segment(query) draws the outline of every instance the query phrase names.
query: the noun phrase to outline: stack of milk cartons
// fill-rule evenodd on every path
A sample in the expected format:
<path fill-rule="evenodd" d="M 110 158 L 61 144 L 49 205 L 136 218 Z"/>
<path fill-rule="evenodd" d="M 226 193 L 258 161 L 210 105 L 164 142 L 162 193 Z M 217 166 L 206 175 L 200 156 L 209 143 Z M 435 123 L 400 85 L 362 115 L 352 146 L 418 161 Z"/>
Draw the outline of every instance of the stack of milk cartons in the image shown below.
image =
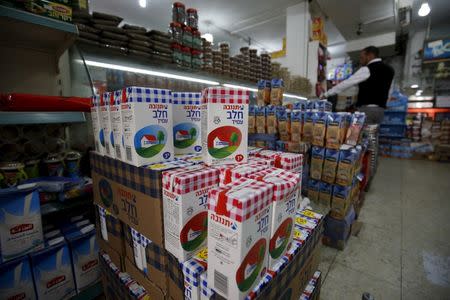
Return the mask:
<path fill-rule="evenodd" d="M 272 184 L 245 178 L 240 178 L 225 186 L 212 189 L 209 194 L 208 215 L 208 282 L 215 292 L 229 299 L 244 299 L 264 275 L 268 265 L 268 254 L 272 217 L 272 210 L 273 188 Z"/>
<path fill-rule="evenodd" d="M 201 108 L 200 104 L 201 98 L 201 93 L 179 92 L 172 92 L 173 112 L 173 128 L 174 146 L 175 154 L 185 154 L 200 153 L 202 152 L 201 139 Z"/>
<path fill-rule="evenodd" d="M 111 132 L 112 130 L 111 137 L 111 143 L 114 150 L 115 158 L 120 160 L 124 160 L 125 156 L 124 139 L 123 135 L 122 116 L 121 108 L 122 96 L 122 90 L 111 93 L 110 104 L 110 112 Z"/>
<path fill-rule="evenodd" d="M 232 182 L 237 179 L 244 177 L 253 173 L 261 171 L 270 167 L 266 164 L 262 164 L 254 162 L 241 164 L 237 164 L 221 165 L 214 168 L 219 169 L 219 177 L 220 181 L 219 185 L 224 186 Z"/>
<path fill-rule="evenodd" d="M 128 163 L 139 167 L 145 165 L 174 159 L 172 103 L 172 94 L 170 90 L 140 87 L 133 87 L 124 88 L 121 93 L 121 114 L 125 153 L 124 160 Z"/>
<path fill-rule="evenodd" d="M 197 253 L 190 259 L 182 263 L 182 269 L 184 277 L 185 293 L 185 299 L 194 300 L 201 300 L 201 275 L 205 273 L 207 269 L 208 264 L 207 259 L 207 248 L 205 247 Z"/>
<path fill-rule="evenodd" d="M 202 97 L 201 113 L 202 121 L 201 130 L 203 161 L 208 165 L 216 165 L 247 162 L 248 154 L 247 150 L 248 142 L 248 120 L 249 92 L 241 89 L 236 89 L 224 87 L 211 87 L 203 90 Z"/>
<path fill-rule="evenodd" d="M 100 95 L 100 115 L 99 113 L 100 120 L 100 124 L 103 134 L 103 143 L 101 144 L 103 147 L 102 153 L 113 158 L 115 157 L 114 149 L 112 144 L 113 140 L 113 133 L 111 129 L 110 103 L 115 94 L 107 92 Z M 102 136 L 100 136 L 100 141 L 102 141 Z"/>
<path fill-rule="evenodd" d="M 219 170 L 202 165 L 196 165 L 170 170 L 163 172 L 162 185 L 163 183 L 163 200 L 165 249 L 171 253 L 182 263 L 193 256 L 192 255 L 206 243 L 206 237 L 208 233 L 208 215 L 207 211 L 208 193 L 211 189 L 218 186 L 219 180 Z"/>
<path fill-rule="evenodd" d="M 269 244 L 269 269 L 272 269 L 275 264 L 285 253 L 292 241 L 294 228 L 296 209 L 297 211 L 297 199 L 300 192 L 300 174 L 287 171 L 275 168 L 271 168 L 248 175 L 247 177 L 256 180 L 272 185 L 273 190 L 272 209 L 273 213 L 272 218 L 270 243 Z"/>
<path fill-rule="evenodd" d="M 287 171 L 296 172 L 301 174 L 302 172 L 303 158 L 302 154 L 290 153 L 268 150 L 263 150 L 256 153 L 255 156 L 258 157 L 268 159 L 274 159 L 274 167 L 283 169 Z"/>
<path fill-rule="evenodd" d="M 101 120 L 100 109 L 100 95 L 94 95 L 91 100 L 91 119 L 94 139 L 95 149 L 99 154 L 103 154 L 104 152 L 104 136 L 103 131 L 100 120 Z"/>

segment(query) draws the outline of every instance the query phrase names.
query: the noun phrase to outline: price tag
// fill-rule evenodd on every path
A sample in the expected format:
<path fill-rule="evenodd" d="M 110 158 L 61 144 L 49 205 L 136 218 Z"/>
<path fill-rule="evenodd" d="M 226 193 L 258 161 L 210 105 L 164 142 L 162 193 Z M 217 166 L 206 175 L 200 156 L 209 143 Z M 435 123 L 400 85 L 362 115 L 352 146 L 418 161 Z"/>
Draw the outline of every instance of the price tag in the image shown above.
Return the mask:
<path fill-rule="evenodd" d="M 299 217 L 296 218 L 296 223 L 300 225 L 305 225 L 307 224 L 307 220 L 303 218 Z"/>
<path fill-rule="evenodd" d="M 309 210 L 305 210 L 300 213 L 306 216 L 311 218 L 315 218 L 315 214 Z"/>

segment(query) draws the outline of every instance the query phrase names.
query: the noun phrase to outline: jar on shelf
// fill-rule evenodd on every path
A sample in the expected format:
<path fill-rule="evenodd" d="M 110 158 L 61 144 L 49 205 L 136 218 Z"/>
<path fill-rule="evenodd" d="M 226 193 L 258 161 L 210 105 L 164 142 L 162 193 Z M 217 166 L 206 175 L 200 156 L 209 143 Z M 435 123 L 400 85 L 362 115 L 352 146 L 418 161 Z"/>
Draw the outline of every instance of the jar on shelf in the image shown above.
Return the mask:
<path fill-rule="evenodd" d="M 188 47 L 192 47 L 192 29 L 190 27 L 186 26 L 183 29 L 183 40 L 182 42 L 183 46 Z"/>
<path fill-rule="evenodd" d="M 177 43 L 172 43 L 171 47 L 173 52 L 172 53 L 172 62 L 178 66 L 182 66 L 183 64 L 183 54 L 181 45 Z"/>
<path fill-rule="evenodd" d="M 184 24 L 186 17 L 185 6 L 183 3 L 179 2 L 174 2 L 172 6 L 172 21 L 175 22 L 182 24 Z"/>
<path fill-rule="evenodd" d="M 182 58 L 183 56 L 182 62 L 182 66 L 186 68 L 191 68 L 192 66 L 192 60 L 191 51 L 189 47 L 182 47 Z"/>
<path fill-rule="evenodd" d="M 195 69 L 201 69 L 202 65 L 202 52 L 198 50 L 194 49 L 191 51 L 192 57 L 192 68 Z"/>
<path fill-rule="evenodd" d="M 203 43 L 201 37 L 201 33 L 197 30 L 193 30 L 192 35 L 192 47 L 197 50 L 201 50 L 203 46 Z"/>
<path fill-rule="evenodd" d="M 173 40 L 178 43 L 182 43 L 183 39 L 183 31 L 181 23 L 176 22 L 172 22 L 171 24 L 170 22 L 170 29 L 172 37 Z"/>
<path fill-rule="evenodd" d="M 198 17 L 197 10 L 193 8 L 188 8 L 186 11 L 187 14 L 186 19 L 186 25 L 192 28 L 197 29 L 198 27 Z"/>

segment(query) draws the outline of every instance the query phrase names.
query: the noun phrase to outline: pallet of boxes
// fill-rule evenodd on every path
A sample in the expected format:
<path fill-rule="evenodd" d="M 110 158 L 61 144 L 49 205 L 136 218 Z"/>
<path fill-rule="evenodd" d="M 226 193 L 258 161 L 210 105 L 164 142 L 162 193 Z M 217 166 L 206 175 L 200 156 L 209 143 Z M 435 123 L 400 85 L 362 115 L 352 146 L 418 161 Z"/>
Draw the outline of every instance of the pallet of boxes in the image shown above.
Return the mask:
<path fill-rule="evenodd" d="M 350 234 L 351 226 L 355 218 L 355 209 L 359 213 L 362 203 L 360 199 L 361 183 L 362 178 L 361 169 L 364 153 L 367 148 L 367 144 L 361 144 L 361 132 L 364 125 L 365 117 L 364 113 L 336 113 L 309 111 L 305 115 L 304 133 L 310 131 L 312 135 L 304 134 L 305 140 L 312 142 L 310 172 L 310 178 L 308 184 L 308 198 L 318 206 L 320 211 L 329 212 L 325 220 L 325 225 L 323 243 L 339 249 L 343 249 Z"/>
<path fill-rule="evenodd" d="M 172 91 L 147 88 L 129 87 L 98 97 L 109 99 L 100 101 L 95 97 L 93 112 L 98 114 L 93 125 L 97 148 L 91 155 L 91 160 L 95 202 L 98 207 L 98 236 L 105 294 L 111 299 L 199 299 L 222 298 L 235 299 L 275 298 L 297 299 L 313 277 L 318 265 L 318 248 L 323 226 L 323 216 L 309 210 L 299 210 L 303 156 L 299 154 L 253 149 L 249 155 L 247 132 L 249 93 L 243 90 L 226 88 L 208 88 L 203 91 L 200 103 L 188 109 L 192 118 L 184 119 L 186 128 L 177 128 L 178 118 L 186 118 L 187 113 L 176 117 Z M 98 109 L 99 103 L 120 103 L 122 126 L 118 134 L 124 137 L 109 141 L 111 149 L 123 147 L 122 157 L 118 157 L 116 151 L 103 152 L 104 127 L 100 125 L 102 109 Z M 189 154 L 174 146 L 186 131 L 186 148 L 195 145 Z M 184 97 L 191 101 L 199 96 L 186 93 Z M 201 123 L 196 116 L 191 110 L 200 111 Z M 123 145 L 116 145 L 115 141 L 122 141 Z M 194 152 L 201 149 L 201 156 Z"/>

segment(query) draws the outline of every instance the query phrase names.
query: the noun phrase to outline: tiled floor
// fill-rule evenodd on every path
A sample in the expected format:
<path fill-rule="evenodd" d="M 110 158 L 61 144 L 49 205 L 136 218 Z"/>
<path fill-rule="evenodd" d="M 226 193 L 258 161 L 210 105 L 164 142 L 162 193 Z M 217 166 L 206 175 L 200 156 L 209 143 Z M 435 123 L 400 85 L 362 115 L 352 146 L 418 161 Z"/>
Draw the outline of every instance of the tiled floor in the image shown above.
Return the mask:
<path fill-rule="evenodd" d="M 321 300 L 342 299 L 360 299 L 363 292 L 370 292 L 376 300 L 387 299 L 450 299 L 450 164 L 434 162 L 391 159 L 381 159 L 376 176 L 373 181 L 360 214 L 359 221 L 363 222 L 363 226 L 358 236 L 351 236 L 345 249 L 341 251 L 326 247 L 322 248 L 320 269 L 323 273 Z"/>

